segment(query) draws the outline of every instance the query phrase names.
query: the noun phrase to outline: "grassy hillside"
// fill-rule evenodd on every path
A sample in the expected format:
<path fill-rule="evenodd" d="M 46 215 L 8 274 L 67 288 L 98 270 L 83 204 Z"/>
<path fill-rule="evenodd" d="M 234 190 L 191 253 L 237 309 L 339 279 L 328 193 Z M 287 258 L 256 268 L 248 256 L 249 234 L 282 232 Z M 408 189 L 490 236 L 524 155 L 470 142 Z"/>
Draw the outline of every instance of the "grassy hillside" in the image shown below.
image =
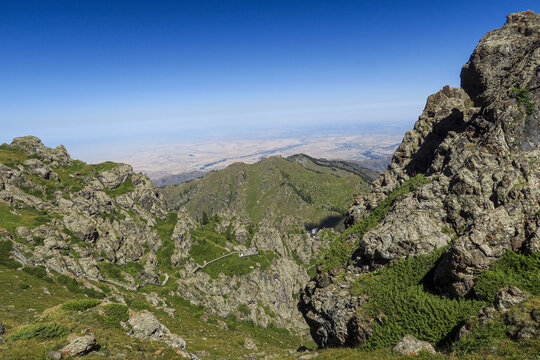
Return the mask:
<path fill-rule="evenodd" d="M 352 162 L 335 160 L 317 159 L 305 154 L 297 154 L 287 157 L 287 160 L 294 162 L 312 171 L 323 174 L 331 174 L 339 177 L 343 177 L 351 174 L 355 174 L 359 176 L 367 182 L 373 182 L 378 177 L 379 173 L 377 172 L 361 166 Z"/>
<path fill-rule="evenodd" d="M 280 221 L 287 217 L 292 217 L 306 222 L 319 223 L 332 216 L 340 216 L 352 202 L 355 195 L 368 191 L 368 183 L 354 173 L 341 173 L 340 177 L 332 174 L 313 171 L 281 157 L 271 157 L 254 164 L 235 163 L 222 170 L 210 173 L 203 178 L 175 186 L 168 186 L 160 190 L 171 208 L 176 209 L 184 206 L 196 218 L 200 218 L 203 211 L 212 214 L 230 210 L 246 215 L 251 223 L 258 223 L 264 218 Z"/>

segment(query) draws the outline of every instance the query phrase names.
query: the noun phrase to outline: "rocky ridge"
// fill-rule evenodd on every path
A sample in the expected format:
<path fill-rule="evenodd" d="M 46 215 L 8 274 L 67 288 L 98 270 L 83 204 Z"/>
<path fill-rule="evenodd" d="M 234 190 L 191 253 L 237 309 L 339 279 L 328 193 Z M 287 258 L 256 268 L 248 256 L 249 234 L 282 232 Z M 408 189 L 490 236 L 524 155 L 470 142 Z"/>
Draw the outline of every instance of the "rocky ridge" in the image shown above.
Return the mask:
<path fill-rule="evenodd" d="M 428 97 L 426 106 L 412 130 L 408 132 L 394 154 L 390 165 L 373 184 L 369 195 L 357 197 L 348 214 L 347 223 L 352 228 L 366 219 L 398 188 L 419 177 L 427 179 L 424 184 L 397 198 L 375 227 L 357 236 L 353 230 L 344 241 L 354 245 L 354 250 L 342 268 L 319 273 L 305 288 L 299 306 L 319 347 L 364 344 L 372 335 L 370 323 L 380 320 L 362 316 L 362 309 L 370 300 L 364 296 L 353 296 L 348 290 L 357 279 L 374 270 L 392 265 L 396 260 L 429 254 L 437 249 L 448 247 L 427 277 L 440 294 L 449 297 L 475 297 L 473 287 L 478 276 L 510 250 L 525 253 L 537 252 L 540 246 L 540 176 L 539 121 L 538 110 L 540 102 L 540 15 L 528 11 L 508 15 L 506 25 L 484 35 L 461 74 L 461 88 L 444 87 L 441 91 Z"/>
<path fill-rule="evenodd" d="M 48 148 L 37 137 L 29 136 L 14 139 L 10 145 L 0 145 L 0 206 L 3 214 L 0 218 L 0 239 L 11 243 L 10 256 L 24 267 L 43 267 L 46 271 L 65 276 L 84 285 L 88 291 L 106 296 L 102 287 L 121 288 L 135 291 L 148 284 L 160 286 L 166 285 L 170 278 L 178 295 L 207 309 L 208 313 L 226 317 L 232 316 L 263 326 L 272 325 L 306 331 L 306 326 L 296 308 L 296 298 L 303 284 L 309 279 L 305 269 L 316 259 L 318 249 L 310 238 L 301 233 L 282 234 L 272 224 L 262 221 L 257 228 L 242 220 L 238 213 L 228 216 L 222 213 L 222 219 L 213 218 L 212 223 L 205 227 L 195 221 L 185 209 L 168 211 L 162 196 L 146 175 L 133 172 L 132 166 L 109 162 L 91 165 L 72 159 L 63 146 Z M 240 252 L 254 247 L 261 254 L 241 261 L 235 254 L 233 261 L 223 269 L 217 268 L 219 276 L 209 275 L 206 271 L 194 272 L 196 268 L 211 260 L 228 252 Z"/>

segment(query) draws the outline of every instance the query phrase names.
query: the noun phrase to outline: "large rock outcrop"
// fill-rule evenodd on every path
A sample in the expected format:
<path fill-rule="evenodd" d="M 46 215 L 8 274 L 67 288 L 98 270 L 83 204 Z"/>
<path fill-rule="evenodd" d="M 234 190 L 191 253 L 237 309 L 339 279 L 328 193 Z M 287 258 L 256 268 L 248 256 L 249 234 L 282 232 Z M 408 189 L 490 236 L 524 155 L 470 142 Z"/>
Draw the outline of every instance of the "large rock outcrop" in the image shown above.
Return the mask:
<path fill-rule="evenodd" d="M 446 296 L 461 297 L 470 295 L 477 276 L 509 250 L 531 252 L 540 249 L 540 147 L 540 131 L 538 111 L 540 103 L 540 15 L 527 11 L 508 15 L 505 26 L 484 35 L 462 72 L 462 88 L 445 87 L 428 98 L 426 106 L 412 130 L 408 132 L 395 152 L 388 168 L 374 183 L 370 194 L 356 199 L 348 214 L 347 223 L 352 225 L 365 218 L 391 193 L 416 175 L 422 173 L 428 182 L 398 198 L 377 226 L 363 235 L 347 270 L 353 275 L 388 265 L 396 259 L 426 254 L 452 243 L 430 275 L 432 283 Z M 299 305 L 317 343 L 322 346 L 358 344 L 358 332 L 366 333 L 362 319 L 357 319 L 358 298 L 350 296 L 336 304 L 340 311 L 323 306 L 336 290 L 335 280 L 321 281 L 326 274 L 320 274 L 306 286 Z M 340 276 L 340 288 L 346 288 L 349 283 Z"/>

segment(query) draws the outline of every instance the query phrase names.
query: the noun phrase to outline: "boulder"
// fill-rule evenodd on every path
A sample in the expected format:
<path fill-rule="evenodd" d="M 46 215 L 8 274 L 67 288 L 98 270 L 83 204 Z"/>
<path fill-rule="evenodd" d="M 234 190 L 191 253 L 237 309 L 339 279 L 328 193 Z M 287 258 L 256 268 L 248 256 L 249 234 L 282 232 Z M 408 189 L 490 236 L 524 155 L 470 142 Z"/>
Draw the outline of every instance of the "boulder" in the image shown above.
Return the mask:
<path fill-rule="evenodd" d="M 257 345 L 256 345 L 254 340 L 248 337 L 246 337 L 244 341 L 244 347 L 249 350 L 253 350 L 256 351 L 258 350 Z"/>
<path fill-rule="evenodd" d="M 183 338 L 175 334 L 172 334 L 167 327 L 160 323 L 153 313 L 146 310 L 138 312 L 130 311 L 130 318 L 127 323 L 131 325 L 131 329 L 128 333 L 129 335 L 139 339 L 145 339 L 149 340 L 162 341 L 172 348 L 185 349 L 186 344 Z"/>
<path fill-rule="evenodd" d="M 526 293 L 518 288 L 511 285 L 507 288 L 499 290 L 495 297 L 495 301 L 494 303 L 495 307 L 498 311 L 505 312 L 511 308 L 521 303 L 530 296 Z"/>
<path fill-rule="evenodd" d="M 87 354 L 90 352 L 99 348 L 99 346 L 96 341 L 94 334 L 90 333 L 90 334 L 79 336 L 72 334 L 68 337 L 69 344 L 62 348 L 60 351 L 63 357 L 79 356 Z"/>
<path fill-rule="evenodd" d="M 411 356 L 415 356 L 419 354 L 419 352 L 424 351 L 433 354 L 437 353 L 436 352 L 433 346 L 429 342 L 421 341 L 410 335 L 406 335 L 393 347 L 393 351 L 404 355 Z"/>

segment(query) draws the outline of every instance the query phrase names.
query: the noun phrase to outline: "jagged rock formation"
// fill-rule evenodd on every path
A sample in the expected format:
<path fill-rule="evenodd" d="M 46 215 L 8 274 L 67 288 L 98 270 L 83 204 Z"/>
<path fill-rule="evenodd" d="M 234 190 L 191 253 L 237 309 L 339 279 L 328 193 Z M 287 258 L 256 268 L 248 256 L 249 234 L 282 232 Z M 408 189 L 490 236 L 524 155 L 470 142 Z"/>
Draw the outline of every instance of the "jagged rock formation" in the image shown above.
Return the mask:
<path fill-rule="evenodd" d="M 14 257 L 23 264 L 33 266 L 42 265 L 59 273 L 74 276 L 83 276 L 98 280 L 104 277 L 98 266 L 104 260 L 120 265 L 125 265 L 130 262 L 139 262 L 145 265 L 136 277 L 151 282 L 160 283 L 153 253 L 161 246 L 161 240 L 154 228 L 156 221 L 165 219 L 167 212 L 161 204 L 159 196 L 149 179 L 144 174 L 135 174 L 129 165 L 109 163 L 93 166 L 71 159 L 63 145 L 53 149 L 45 147 L 37 137 L 28 136 L 14 139 L 11 145 L 2 147 L 2 155 L 9 161 L 0 164 L 0 200 L 13 215 L 12 222 L 5 218 L 0 226 L 4 226 L 11 230 L 7 237 L 13 239 Z M 11 224 L 18 222 L 30 226 L 20 226 L 10 229 Z"/>
<path fill-rule="evenodd" d="M 454 297 L 470 296 L 476 277 L 509 250 L 531 252 L 540 249 L 540 133 L 538 110 L 540 103 L 540 15 L 529 11 L 509 15 L 504 26 L 485 35 L 461 72 L 462 88 L 445 87 L 439 92 L 428 97 L 426 106 L 412 130 L 407 133 L 396 151 L 388 168 L 373 184 L 371 194 L 357 198 L 348 215 L 347 224 L 352 225 L 364 219 L 395 190 L 419 173 L 429 180 L 426 184 L 398 198 L 379 224 L 360 238 L 349 267 L 350 280 L 340 278 L 340 288 L 346 288 L 354 279 L 354 275 L 391 264 L 394 260 L 428 253 L 452 243 L 440 260 L 430 279 L 443 294 Z M 369 319 L 357 318 L 357 309 L 366 300 L 349 295 L 337 302 L 329 302 L 336 290 L 336 273 L 320 274 L 308 284 L 301 298 L 300 307 L 316 342 L 322 346 L 359 345 L 369 333 L 365 325 Z"/>

